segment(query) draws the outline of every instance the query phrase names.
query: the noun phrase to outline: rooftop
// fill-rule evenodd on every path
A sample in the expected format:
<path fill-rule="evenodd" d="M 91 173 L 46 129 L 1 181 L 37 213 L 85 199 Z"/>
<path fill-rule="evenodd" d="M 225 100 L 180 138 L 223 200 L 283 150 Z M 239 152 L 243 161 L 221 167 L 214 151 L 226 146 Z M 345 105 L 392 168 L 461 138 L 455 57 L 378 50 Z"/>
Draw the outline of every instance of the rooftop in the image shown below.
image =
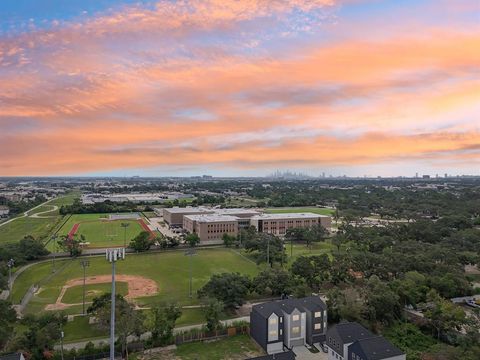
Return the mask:
<path fill-rule="evenodd" d="M 360 340 L 373 337 L 374 335 L 367 329 L 361 325 L 355 322 L 343 322 L 338 324 L 337 324 L 330 328 L 328 332 L 336 332 L 344 344 L 352 343 L 356 341 L 356 340 Z"/>
<path fill-rule="evenodd" d="M 213 213 L 213 209 L 210 209 L 202 207 L 174 207 L 170 208 L 165 208 L 164 210 L 169 212 L 172 213 L 183 213 L 194 212 L 203 213 L 201 212 L 209 213 Z"/>
<path fill-rule="evenodd" d="M 360 348 L 365 355 L 368 360 L 379 360 L 393 357 L 405 354 L 402 351 L 393 345 L 386 339 L 382 335 L 356 341 L 355 343 L 351 345 L 355 348 Z"/>
<path fill-rule="evenodd" d="M 185 215 L 184 218 L 190 219 L 190 220 L 198 222 L 221 222 L 234 221 L 238 221 L 238 218 L 234 216 L 227 215 L 213 214 L 198 214 L 196 215 Z"/>
<path fill-rule="evenodd" d="M 269 317 L 274 312 L 278 315 L 282 315 L 282 312 L 290 313 L 296 308 L 300 310 L 309 309 L 307 310 L 312 310 L 320 307 L 324 310 L 328 309 L 327 308 L 324 302 L 317 296 L 308 296 L 310 297 L 300 298 L 301 299 L 293 298 L 276 301 L 273 301 L 261 304 L 254 305 L 251 309 L 256 311 L 265 317 Z"/>
<path fill-rule="evenodd" d="M 295 219 L 317 219 L 323 217 L 328 217 L 330 216 L 316 214 L 312 213 L 279 213 L 277 214 L 262 214 L 252 217 L 252 219 L 257 220 L 270 220 Z"/>

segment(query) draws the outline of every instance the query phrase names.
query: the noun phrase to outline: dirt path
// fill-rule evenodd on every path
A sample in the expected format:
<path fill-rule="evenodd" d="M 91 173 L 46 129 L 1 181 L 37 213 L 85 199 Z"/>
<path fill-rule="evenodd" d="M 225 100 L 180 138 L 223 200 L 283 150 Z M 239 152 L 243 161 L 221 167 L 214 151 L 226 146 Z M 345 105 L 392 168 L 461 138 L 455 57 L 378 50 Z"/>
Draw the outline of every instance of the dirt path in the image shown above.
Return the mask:
<path fill-rule="evenodd" d="M 56 215 L 48 215 L 50 216 L 43 215 L 52 212 L 53 212 L 59 209 L 59 207 L 55 205 L 45 205 L 52 207 L 52 209 L 40 212 L 30 215 L 29 216 L 29 217 L 34 218 L 49 218 L 56 217 Z"/>
<path fill-rule="evenodd" d="M 125 298 L 129 300 L 140 297 L 153 295 L 158 293 L 158 287 L 156 282 L 151 279 L 139 276 L 127 275 L 116 275 L 116 282 L 127 282 L 128 286 L 128 292 Z M 83 285 L 83 278 L 71 279 L 63 286 L 55 304 L 48 304 L 45 308 L 45 310 L 60 310 L 77 305 L 75 304 L 67 304 L 62 302 L 63 297 L 68 289 L 72 287 Z M 111 275 L 101 275 L 99 276 L 86 277 L 86 284 L 88 285 L 92 284 L 111 283 Z"/>

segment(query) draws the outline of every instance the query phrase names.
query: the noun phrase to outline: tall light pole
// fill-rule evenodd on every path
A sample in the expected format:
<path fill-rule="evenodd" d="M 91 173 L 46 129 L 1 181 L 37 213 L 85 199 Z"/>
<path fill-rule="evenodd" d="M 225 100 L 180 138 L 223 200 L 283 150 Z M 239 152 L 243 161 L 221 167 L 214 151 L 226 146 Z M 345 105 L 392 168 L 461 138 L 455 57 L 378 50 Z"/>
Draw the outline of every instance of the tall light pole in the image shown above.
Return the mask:
<path fill-rule="evenodd" d="M 114 248 L 110 249 L 106 249 L 106 259 L 112 263 L 112 280 L 111 303 L 111 309 L 110 332 L 110 360 L 114 360 L 115 356 L 115 346 L 114 348 L 115 342 L 115 264 L 117 260 L 125 259 L 125 248 Z"/>
<path fill-rule="evenodd" d="M 126 233 L 127 229 L 130 224 L 131 223 L 122 222 L 121 225 L 124 229 L 124 246 L 126 249 Z"/>
<path fill-rule="evenodd" d="M 196 251 L 193 249 L 189 249 L 185 251 L 185 256 L 189 256 L 189 296 L 191 299 L 193 295 L 192 292 L 192 256 L 196 255 Z"/>
<path fill-rule="evenodd" d="M 13 266 L 14 266 L 15 262 L 15 260 L 11 258 L 7 263 L 7 265 L 9 269 L 9 279 L 8 284 L 9 282 L 9 290 L 11 293 L 12 287 L 12 274 L 11 274 Z"/>
<path fill-rule="evenodd" d="M 86 315 L 85 306 L 85 302 L 86 284 L 86 267 L 90 266 L 89 265 L 89 261 L 87 260 L 81 260 L 80 263 L 83 269 L 83 313 L 84 317 Z"/>

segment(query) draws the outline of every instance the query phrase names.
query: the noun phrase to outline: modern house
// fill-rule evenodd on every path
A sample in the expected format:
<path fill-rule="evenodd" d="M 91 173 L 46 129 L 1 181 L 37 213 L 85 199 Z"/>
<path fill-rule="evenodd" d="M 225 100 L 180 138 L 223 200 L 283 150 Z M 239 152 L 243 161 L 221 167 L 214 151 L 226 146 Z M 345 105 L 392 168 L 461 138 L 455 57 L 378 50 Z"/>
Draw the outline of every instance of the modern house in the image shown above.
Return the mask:
<path fill-rule="evenodd" d="M 0 360 L 25 360 L 25 358 L 23 354 L 21 353 L 10 353 L 12 354 L 0 355 Z"/>
<path fill-rule="evenodd" d="M 355 322 L 342 322 L 329 328 L 326 334 L 326 345 L 328 352 L 328 360 L 406 360 L 406 355 L 399 349 L 393 345 L 385 338 L 374 334 L 361 325 Z"/>
<path fill-rule="evenodd" d="M 293 298 L 254 305 L 250 314 L 250 332 L 253 339 L 269 354 L 279 353 L 287 350 L 291 350 L 294 346 L 303 346 L 307 344 L 311 345 L 325 341 L 327 325 L 327 306 L 317 295 L 299 299 Z"/>

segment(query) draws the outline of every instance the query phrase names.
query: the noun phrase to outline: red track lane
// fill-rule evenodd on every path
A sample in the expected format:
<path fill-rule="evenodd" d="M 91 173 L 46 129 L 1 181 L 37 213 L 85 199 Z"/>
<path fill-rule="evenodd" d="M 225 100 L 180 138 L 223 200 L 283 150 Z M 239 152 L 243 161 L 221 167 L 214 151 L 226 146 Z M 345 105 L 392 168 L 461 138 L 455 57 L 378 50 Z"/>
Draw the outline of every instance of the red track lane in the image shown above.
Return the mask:
<path fill-rule="evenodd" d="M 150 233 L 150 239 L 151 239 L 155 238 L 155 234 L 153 232 L 147 225 L 144 221 L 143 219 L 139 219 L 138 221 L 142 228 L 146 231 Z"/>
<path fill-rule="evenodd" d="M 74 224 L 72 228 L 68 234 L 68 238 L 71 239 L 73 239 L 74 236 L 78 230 L 78 229 L 80 225 L 80 223 L 75 223 L 77 224 Z"/>

